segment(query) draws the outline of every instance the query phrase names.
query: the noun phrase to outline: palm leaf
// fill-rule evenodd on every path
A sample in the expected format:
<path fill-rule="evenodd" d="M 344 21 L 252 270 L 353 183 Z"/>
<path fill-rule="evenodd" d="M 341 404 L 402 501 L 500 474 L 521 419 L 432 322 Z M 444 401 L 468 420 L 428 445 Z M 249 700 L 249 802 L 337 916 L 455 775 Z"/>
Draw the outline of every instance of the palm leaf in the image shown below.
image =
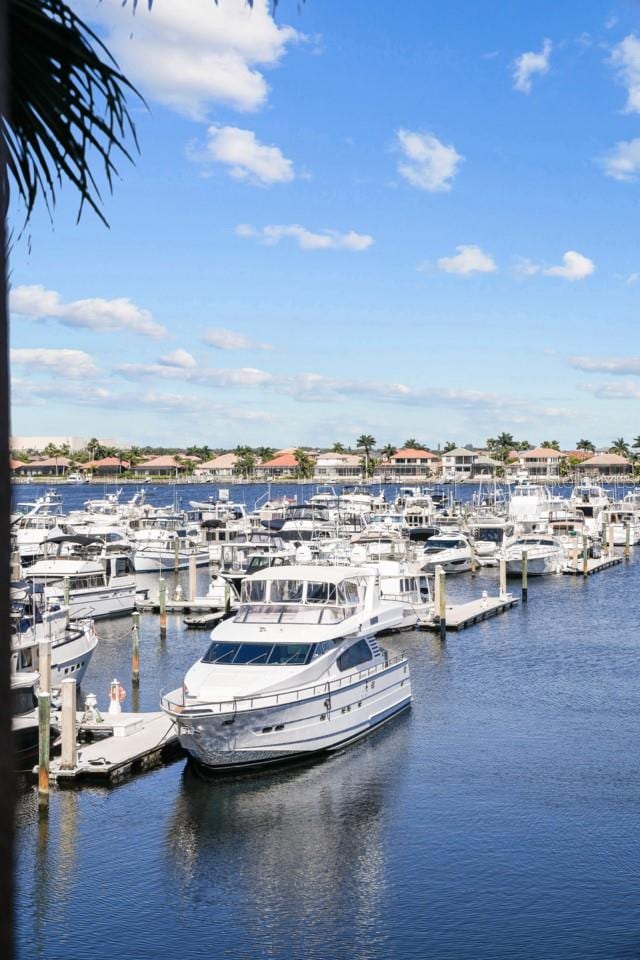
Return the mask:
<path fill-rule="evenodd" d="M 66 179 L 75 187 L 80 197 L 78 220 L 86 203 L 107 224 L 100 207 L 102 196 L 91 164 L 96 157 L 110 190 L 117 172 L 114 159 L 117 154 L 131 161 L 132 157 L 125 144 L 130 137 L 137 151 L 135 128 L 126 103 L 128 94 L 140 95 L 124 76 L 100 39 L 62 0 L 9 0 L 10 92 L 8 116 L 2 119 L 0 131 L 6 164 L 0 183 L 0 199 L 3 214 L 8 206 L 11 182 L 24 203 L 28 220 L 40 195 L 51 213 L 58 189 Z"/>

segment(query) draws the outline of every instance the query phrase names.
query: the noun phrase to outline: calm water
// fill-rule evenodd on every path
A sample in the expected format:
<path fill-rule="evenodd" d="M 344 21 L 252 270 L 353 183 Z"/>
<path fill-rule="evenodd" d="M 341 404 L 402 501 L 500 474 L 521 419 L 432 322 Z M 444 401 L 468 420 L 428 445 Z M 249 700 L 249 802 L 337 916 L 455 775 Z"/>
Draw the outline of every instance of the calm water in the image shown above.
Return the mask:
<path fill-rule="evenodd" d="M 640 663 L 638 655 L 639 547 L 635 561 L 584 581 L 566 577 L 530 581 L 530 604 L 440 642 L 429 634 L 412 632 L 388 639 L 387 647 L 410 654 L 414 697 L 413 711 L 367 740 L 330 760 L 276 775 L 203 783 L 180 761 L 110 789 L 89 788 L 52 792 L 48 827 L 39 825 L 34 790 L 25 786 L 18 809 L 18 956 L 71 960 L 82 957 L 181 958 L 452 958 L 640 958 Z M 171 618 L 166 640 L 159 639 L 157 617 L 142 616 L 140 709 L 156 709 L 158 688 L 178 680 L 206 645 L 207 634 L 187 633 Z M 84 685 L 105 708 L 108 681 L 115 675 L 125 682 L 130 707 L 128 619 L 98 626 L 101 640 Z M 449 594 L 465 596 L 496 587 L 496 571 L 485 571 L 475 579 L 448 577 Z M 79 504 L 88 492 L 78 487 L 71 494 Z M 172 495 L 160 487 L 159 503 Z"/>

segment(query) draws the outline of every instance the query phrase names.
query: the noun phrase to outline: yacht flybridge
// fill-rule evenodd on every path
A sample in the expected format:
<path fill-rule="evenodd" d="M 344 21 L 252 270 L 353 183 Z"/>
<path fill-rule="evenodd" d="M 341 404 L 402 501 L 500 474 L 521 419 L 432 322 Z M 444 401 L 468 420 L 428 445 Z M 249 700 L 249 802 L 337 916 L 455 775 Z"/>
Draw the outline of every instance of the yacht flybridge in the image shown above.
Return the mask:
<path fill-rule="evenodd" d="M 362 737 L 411 704 L 409 664 L 403 656 L 392 658 L 376 641 L 377 633 L 398 627 L 404 620 L 403 606 L 381 601 L 378 573 L 364 567 L 325 567 L 308 564 L 267 568 L 243 582 L 240 606 L 235 616 L 215 627 L 208 650 L 187 672 L 183 686 L 163 696 L 160 705 L 176 722 L 181 744 L 199 764 L 214 771 L 275 764 L 339 749 Z"/>

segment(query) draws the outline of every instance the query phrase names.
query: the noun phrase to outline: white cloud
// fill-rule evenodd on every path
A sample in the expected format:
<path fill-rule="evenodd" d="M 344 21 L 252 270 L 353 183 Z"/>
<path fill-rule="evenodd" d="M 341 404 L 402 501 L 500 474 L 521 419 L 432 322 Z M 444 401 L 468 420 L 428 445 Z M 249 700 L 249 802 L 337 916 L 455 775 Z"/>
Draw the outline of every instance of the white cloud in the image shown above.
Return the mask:
<path fill-rule="evenodd" d="M 525 257 L 518 258 L 514 267 L 514 272 L 521 276 L 533 276 L 540 272 L 541 268 L 540 266 L 530 259 Z"/>
<path fill-rule="evenodd" d="M 607 176 L 619 181 L 628 182 L 636 181 L 640 172 L 640 138 L 636 138 L 629 141 L 619 141 L 611 151 L 601 159 L 601 163 Z"/>
<path fill-rule="evenodd" d="M 527 94 L 531 93 L 532 85 L 532 79 L 536 74 L 545 75 L 548 71 L 552 44 L 549 39 L 545 39 L 542 50 L 538 53 L 532 51 L 526 52 L 517 57 L 513 64 L 514 89 Z"/>
<path fill-rule="evenodd" d="M 595 265 L 591 259 L 575 251 L 566 251 L 562 258 L 563 264 L 547 268 L 542 271 L 546 276 L 554 276 L 566 279 L 572 281 L 583 279 L 592 274 L 595 269 Z"/>
<path fill-rule="evenodd" d="M 205 342 L 218 349 L 223 350 L 235 350 L 244 349 L 263 350 L 267 351 L 273 349 L 272 344 L 255 342 L 245 335 L 239 332 L 233 331 L 223 328 L 211 328 L 204 333 L 202 338 Z"/>
<path fill-rule="evenodd" d="M 640 384 L 629 381 L 613 382 L 587 383 L 579 384 L 579 389 L 592 395 L 600 399 L 619 399 L 623 400 L 632 399 L 640 399 Z"/>
<path fill-rule="evenodd" d="M 623 112 L 629 113 L 640 113 L 640 39 L 633 34 L 629 34 L 620 43 L 613 47 L 610 60 L 616 69 L 619 81 L 627 88 L 627 101 Z"/>
<path fill-rule="evenodd" d="M 193 356 L 187 351 L 181 348 L 179 348 L 159 358 L 159 363 L 165 366 L 176 367 L 186 369 L 197 367 L 197 362 Z"/>
<path fill-rule="evenodd" d="M 429 133 L 422 134 L 408 130 L 400 129 L 396 134 L 404 159 L 398 164 L 398 171 L 412 186 L 431 192 L 445 192 L 451 190 L 453 179 L 463 158 L 452 145 L 445 145 L 433 135 Z"/>
<path fill-rule="evenodd" d="M 261 70 L 278 65 L 285 53 L 288 45 L 302 38 L 291 26 L 277 25 L 270 14 L 268 0 L 255 0 L 252 7 L 244 0 L 226 0 L 217 4 L 209 0 L 190 0 L 186 4 L 173 0 L 155 0 L 152 11 L 146 9 L 146 4 L 140 3 L 134 17 L 130 3 L 123 7 L 121 0 L 75 0 L 74 8 L 91 21 L 100 23 L 106 30 L 105 42 L 124 73 L 145 95 L 195 119 L 204 119 L 209 109 L 220 104 L 241 111 L 255 110 L 265 103 L 269 89 Z"/>
<path fill-rule="evenodd" d="M 321 233 L 315 233 L 297 224 L 283 225 L 268 225 L 261 229 L 245 224 L 241 224 L 236 227 L 236 235 L 245 238 L 255 238 L 268 245 L 277 245 L 283 239 L 288 237 L 293 238 L 301 249 L 308 250 L 333 249 L 343 249 L 355 252 L 359 252 L 365 250 L 374 242 L 371 236 L 351 231 L 342 234 L 333 230 L 325 230 Z"/>
<path fill-rule="evenodd" d="M 212 161 L 224 165 L 231 177 L 260 186 L 265 186 L 292 181 L 295 177 L 292 161 L 286 158 L 278 147 L 265 145 L 259 142 L 252 131 L 231 126 L 213 126 L 208 127 L 208 140 L 204 149 L 189 152 L 190 159 L 206 164 Z"/>
<path fill-rule="evenodd" d="M 606 373 L 616 375 L 636 375 L 640 376 L 640 356 L 600 358 L 585 356 L 570 356 L 567 361 L 573 368 L 588 372 Z"/>
<path fill-rule="evenodd" d="M 167 333 L 165 328 L 154 322 L 150 312 L 138 307 L 127 298 L 118 298 L 110 300 L 99 298 L 86 299 L 63 303 L 58 292 L 47 290 L 42 285 L 17 286 L 10 291 L 9 303 L 12 313 L 37 320 L 54 319 L 66 326 L 77 328 L 86 328 L 101 332 L 107 332 L 117 330 L 126 330 L 155 339 L 163 338 Z"/>
<path fill-rule="evenodd" d="M 99 375 L 99 371 L 92 357 L 83 351 L 72 349 L 20 348 L 10 350 L 10 359 L 12 364 L 28 368 L 30 371 L 39 370 L 46 370 L 70 379 L 90 379 Z"/>
<path fill-rule="evenodd" d="M 215 387 L 253 387 L 272 383 L 275 379 L 274 375 L 256 368 L 190 368 L 164 365 L 160 364 L 126 363 L 116 367 L 115 372 L 126 379 L 134 381 L 149 378 L 153 379 L 176 380 L 187 382 L 205 384 Z"/>
<path fill-rule="evenodd" d="M 495 272 L 497 268 L 493 258 L 476 245 L 463 245 L 456 246 L 456 256 L 438 258 L 437 264 L 438 268 L 446 272 L 467 276 L 476 273 L 488 273 Z"/>

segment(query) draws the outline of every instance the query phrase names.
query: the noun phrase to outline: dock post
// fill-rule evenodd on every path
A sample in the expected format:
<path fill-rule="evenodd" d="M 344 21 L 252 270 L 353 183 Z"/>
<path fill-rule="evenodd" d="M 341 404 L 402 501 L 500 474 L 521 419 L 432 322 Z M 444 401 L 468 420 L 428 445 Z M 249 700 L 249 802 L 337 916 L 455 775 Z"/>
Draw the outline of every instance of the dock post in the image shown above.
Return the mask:
<path fill-rule="evenodd" d="M 159 622 L 161 635 L 162 634 L 166 633 L 167 622 L 166 615 L 166 582 L 164 578 L 159 578 Z"/>
<path fill-rule="evenodd" d="M 40 677 L 40 689 L 49 694 L 51 690 L 51 642 L 47 639 L 40 639 L 38 646 L 38 670 Z"/>
<path fill-rule="evenodd" d="M 140 643 L 139 628 L 140 615 L 138 611 L 134 611 L 132 615 L 132 628 L 131 632 L 132 648 L 132 681 L 133 685 L 139 685 L 139 647 Z"/>
<path fill-rule="evenodd" d="M 588 573 L 588 561 L 589 557 L 588 538 L 586 534 L 583 537 L 582 552 L 582 556 L 583 574 L 586 576 Z"/>
<path fill-rule="evenodd" d="M 193 551 L 189 556 L 189 565 L 188 588 L 188 597 L 189 601 L 194 601 L 196 594 L 196 557 Z"/>
<path fill-rule="evenodd" d="M 521 596 L 522 604 L 527 603 L 528 599 L 528 554 L 527 550 L 523 550 L 522 555 L 522 573 Z"/>
<path fill-rule="evenodd" d="M 70 618 L 70 611 L 69 607 L 70 599 L 70 581 L 68 576 L 65 576 L 63 582 L 63 590 L 64 604 L 66 608 L 66 620 L 68 625 Z"/>
<path fill-rule="evenodd" d="M 506 560 L 504 557 L 501 557 L 499 561 L 499 591 L 500 597 L 504 597 L 507 592 Z"/>
<path fill-rule="evenodd" d="M 176 537 L 174 541 L 174 572 L 178 572 L 180 568 L 180 558 L 179 554 L 180 546 L 178 537 Z"/>
<path fill-rule="evenodd" d="M 440 640 L 446 642 L 446 598 L 445 571 L 439 564 L 436 568 L 436 589 L 438 600 L 437 608 Z"/>
<path fill-rule="evenodd" d="M 627 560 L 630 558 L 631 532 L 630 523 L 627 521 L 625 524 L 625 542 L 624 555 Z"/>
<path fill-rule="evenodd" d="M 49 790 L 50 735 L 50 692 L 39 692 L 38 699 L 39 739 L 38 744 L 38 796 L 40 812 L 46 813 L 48 808 Z"/>
<path fill-rule="evenodd" d="M 477 572 L 477 558 L 474 546 L 471 542 L 470 544 L 471 556 L 471 572 L 472 576 L 475 576 Z"/>
<path fill-rule="evenodd" d="M 16 581 L 21 579 L 21 572 L 20 555 L 18 551 L 14 551 L 11 555 L 11 579 Z"/>
<path fill-rule="evenodd" d="M 608 544 L 609 542 L 609 550 L 608 552 L 610 557 L 614 557 L 614 547 L 615 549 L 614 540 L 614 529 L 612 523 L 609 527 Z"/>
<path fill-rule="evenodd" d="M 60 767 L 64 770 L 74 770 L 77 764 L 76 715 L 77 683 L 75 679 L 68 678 L 61 681 L 61 733 L 62 739 Z"/>
<path fill-rule="evenodd" d="M 224 607 L 225 615 L 229 614 L 231 605 L 231 590 L 229 582 L 225 580 L 224 595 Z"/>
<path fill-rule="evenodd" d="M 605 521 L 602 528 L 602 544 L 603 550 L 606 554 L 608 552 L 609 542 L 608 538 L 609 530 L 607 523 Z"/>

